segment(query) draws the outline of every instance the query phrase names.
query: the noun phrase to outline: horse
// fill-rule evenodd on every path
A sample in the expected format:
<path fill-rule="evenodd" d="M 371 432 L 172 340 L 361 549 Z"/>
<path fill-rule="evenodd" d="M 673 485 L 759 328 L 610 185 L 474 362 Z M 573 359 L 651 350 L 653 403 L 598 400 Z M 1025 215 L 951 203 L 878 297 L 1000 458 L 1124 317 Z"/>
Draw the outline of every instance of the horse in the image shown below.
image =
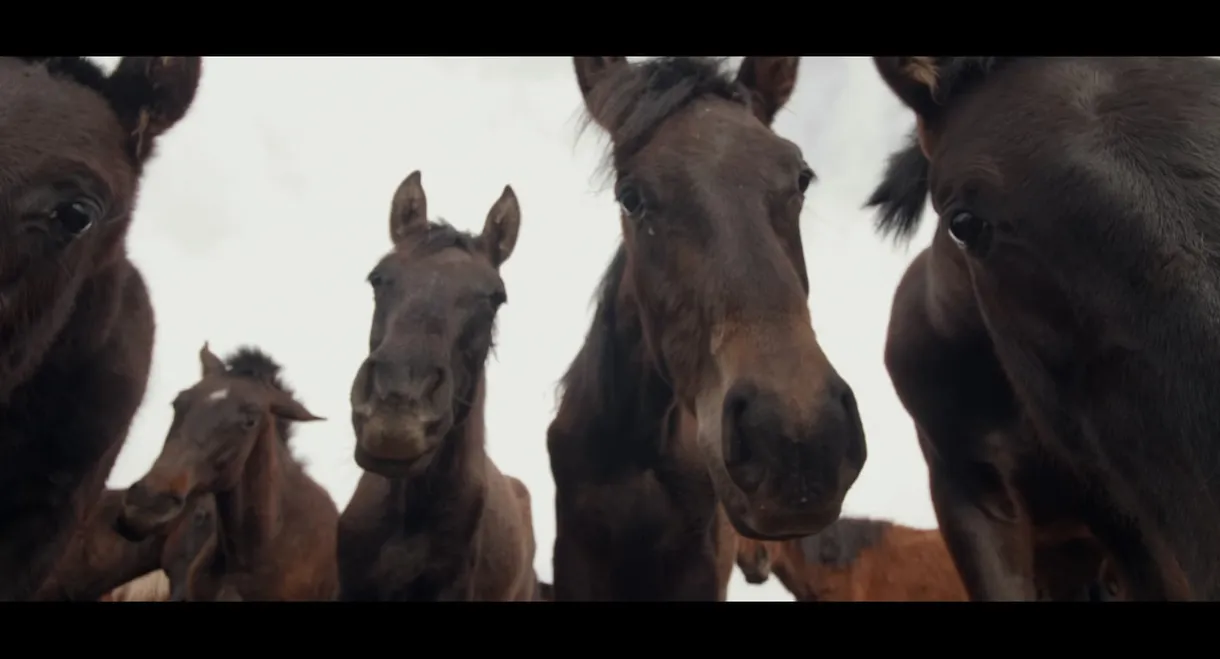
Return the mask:
<path fill-rule="evenodd" d="M 799 57 L 746 57 L 734 77 L 724 71 L 722 61 L 705 58 L 661 58 L 630 65 L 624 57 L 574 57 L 574 66 L 587 117 L 608 135 L 623 237 L 595 295 L 597 310 L 583 345 L 562 378 L 562 402 L 546 434 L 555 486 L 557 530 L 553 558 L 556 599 L 718 600 L 727 592 L 718 565 L 733 564 L 732 529 L 749 537 L 783 538 L 816 532 L 835 519 L 866 458 L 864 434 L 852 389 L 837 373 L 817 343 L 807 306 L 808 280 L 798 222 L 805 193 L 816 177 L 796 145 L 770 130 L 776 114 L 787 102 L 796 84 Z"/>
<path fill-rule="evenodd" d="M 28 600 L 48 577 L 92 503 L 99 497 L 144 395 L 151 363 L 155 318 L 141 274 L 126 257 L 125 240 L 141 176 L 159 138 L 185 115 L 193 100 L 201 72 L 199 57 L 124 57 L 109 76 L 91 61 L 76 57 L 0 57 L 0 216 L 0 601 Z"/>
<path fill-rule="evenodd" d="M 878 230 L 906 241 L 918 227 L 928 196 L 939 219 L 931 245 L 916 256 L 895 292 L 884 360 L 901 402 L 912 417 L 929 470 L 930 489 L 940 527 L 972 600 L 1032 600 L 1043 589 L 1068 597 L 1094 580 L 1104 559 L 1133 600 L 1220 599 L 1220 463 L 1219 373 L 1213 367 L 1220 355 L 1220 287 L 1216 286 L 1220 245 L 1220 63 L 1208 58 L 875 57 L 882 81 L 916 117 L 915 135 L 894 156 L 866 206 L 878 209 Z M 1073 557 L 1074 569 L 1048 569 L 1071 543 L 1092 554 L 1090 561 Z"/>
<path fill-rule="evenodd" d="M 755 585 L 766 582 L 772 572 L 797 601 L 968 601 L 965 588 L 938 530 L 912 528 L 887 521 L 862 518 L 842 517 L 818 534 L 780 542 L 767 542 L 739 538 L 737 564 L 748 582 Z"/>
<path fill-rule="evenodd" d="M 187 518 L 182 541 L 188 571 L 201 578 L 174 590 L 191 593 L 192 599 L 289 600 L 333 600 L 339 587 L 335 553 L 338 510 L 328 493 L 307 474 L 288 446 L 294 423 L 324 420 L 309 411 L 279 377 L 281 368 L 269 355 L 253 347 L 241 347 L 222 361 L 205 343 L 200 351 L 201 379 L 194 385 L 181 391 L 173 401 L 174 415 L 163 448 L 149 471 L 124 492 L 121 510 L 113 523 L 115 531 L 134 543 L 169 532 Z M 206 564 L 191 568 L 201 553 Z M 200 504 L 211 507 L 196 513 Z"/>
<path fill-rule="evenodd" d="M 393 248 L 367 275 L 375 301 L 367 357 L 359 366 L 350 391 L 356 463 L 365 471 L 339 521 L 338 552 L 342 600 L 411 601 L 535 601 L 538 581 L 533 566 L 535 547 L 528 489 L 518 480 L 501 472 L 485 452 L 486 358 L 492 348 L 496 315 L 508 296 L 499 270 L 515 250 L 520 224 L 520 207 L 509 185 L 490 209 L 480 235 L 465 233 L 442 221 L 430 222 L 419 170 L 404 178 L 392 199 L 389 230 Z"/>
<path fill-rule="evenodd" d="M 32 598 L 38 600 L 93 601 L 154 572 L 163 572 L 168 580 L 166 599 L 176 601 L 186 599 L 187 585 L 199 579 L 200 569 L 209 563 L 213 546 L 215 507 L 211 495 L 205 495 L 188 503 L 189 511 L 172 524 L 168 532 L 150 536 L 137 543 L 130 542 L 114 530 L 114 524 L 122 510 L 125 490 L 107 489 L 85 521 L 78 525 L 71 541 L 53 571 Z"/>

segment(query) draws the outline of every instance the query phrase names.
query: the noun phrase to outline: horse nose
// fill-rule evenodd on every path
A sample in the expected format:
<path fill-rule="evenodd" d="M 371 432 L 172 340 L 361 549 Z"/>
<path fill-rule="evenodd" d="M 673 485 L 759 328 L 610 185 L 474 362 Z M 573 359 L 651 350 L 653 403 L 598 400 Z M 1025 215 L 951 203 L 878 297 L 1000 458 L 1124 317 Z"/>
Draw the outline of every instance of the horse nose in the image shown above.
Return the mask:
<path fill-rule="evenodd" d="M 409 357 L 393 359 L 385 355 L 375 355 L 369 358 L 369 369 L 373 396 L 380 401 L 391 401 L 401 404 L 421 404 L 427 406 L 440 406 L 441 390 L 447 379 L 447 370 L 435 360 Z"/>
<path fill-rule="evenodd" d="M 733 386 L 725 397 L 723 407 L 722 436 L 724 461 L 732 478 L 743 491 L 753 492 L 761 485 L 765 472 L 756 453 L 759 442 L 757 427 L 768 415 L 766 400 L 760 400 L 759 391 L 753 384 L 743 382 Z"/>
<path fill-rule="evenodd" d="M 784 397 L 753 382 L 743 381 L 732 385 L 724 400 L 722 428 L 723 455 L 730 477 L 747 495 L 767 489 L 767 498 L 777 498 L 774 503 L 792 511 L 817 509 L 837 498 L 843 490 L 843 471 L 857 470 L 863 459 L 863 437 L 853 395 L 846 383 L 833 374 L 826 384 L 826 394 L 815 407 L 812 420 L 802 421 Z"/>
<path fill-rule="evenodd" d="M 862 467 L 867 458 L 867 447 L 864 430 L 856 399 L 852 387 L 837 374 L 833 373 L 828 386 L 831 402 L 821 424 L 826 435 L 841 437 L 844 443 L 843 456 L 845 466 L 858 472 Z"/>

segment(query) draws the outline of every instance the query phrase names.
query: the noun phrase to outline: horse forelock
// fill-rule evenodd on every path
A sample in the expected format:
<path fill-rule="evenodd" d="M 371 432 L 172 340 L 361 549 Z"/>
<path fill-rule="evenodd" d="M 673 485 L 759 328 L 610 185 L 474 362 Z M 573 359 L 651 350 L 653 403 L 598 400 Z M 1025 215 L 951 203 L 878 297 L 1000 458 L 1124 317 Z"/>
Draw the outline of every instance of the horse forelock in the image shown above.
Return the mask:
<path fill-rule="evenodd" d="M 622 167 L 623 163 L 646 145 L 657 128 L 667 119 L 700 98 L 710 96 L 741 103 L 744 107 L 746 101 L 734 76 L 725 68 L 728 58 L 696 57 L 662 57 L 623 67 L 599 82 L 592 94 L 593 111 L 585 113 L 582 130 L 596 120 L 612 137 L 601 167 L 602 172 L 612 172 Z"/>

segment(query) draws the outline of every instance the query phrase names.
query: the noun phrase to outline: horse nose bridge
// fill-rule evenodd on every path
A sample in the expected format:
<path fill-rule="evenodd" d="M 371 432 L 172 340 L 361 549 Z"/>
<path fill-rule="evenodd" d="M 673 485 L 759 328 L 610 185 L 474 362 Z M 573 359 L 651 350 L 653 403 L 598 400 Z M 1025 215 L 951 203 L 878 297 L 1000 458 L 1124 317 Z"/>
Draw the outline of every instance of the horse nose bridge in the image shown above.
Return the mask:
<path fill-rule="evenodd" d="M 373 391 L 377 397 L 384 399 L 396 398 L 414 402 L 424 400 L 434 393 L 446 379 L 447 373 L 442 361 L 434 356 L 434 351 L 428 350 L 426 342 L 397 348 L 391 347 L 380 349 L 371 355 L 368 362 Z"/>

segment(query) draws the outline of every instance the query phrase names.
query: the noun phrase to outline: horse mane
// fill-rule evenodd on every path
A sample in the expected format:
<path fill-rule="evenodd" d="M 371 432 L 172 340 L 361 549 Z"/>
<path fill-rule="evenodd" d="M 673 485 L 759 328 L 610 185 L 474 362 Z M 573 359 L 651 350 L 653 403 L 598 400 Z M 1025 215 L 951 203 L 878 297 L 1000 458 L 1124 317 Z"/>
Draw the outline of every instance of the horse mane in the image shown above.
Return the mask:
<path fill-rule="evenodd" d="M 230 375 L 256 381 L 279 390 L 291 397 L 295 397 L 293 390 L 285 384 L 280 376 L 281 366 L 266 353 L 254 346 L 242 346 L 232 353 L 224 360 L 227 370 Z M 294 422 L 280 417 L 276 417 L 276 430 L 282 443 L 288 444 L 294 429 Z"/>
<path fill-rule="evenodd" d="M 878 233 L 891 237 L 897 242 L 909 241 L 920 225 L 929 191 L 928 182 L 930 165 L 921 149 L 916 131 L 912 131 L 901 148 L 890 155 L 882 180 L 870 196 L 864 207 L 877 209 L 875 224 Z M 935 96 L 938 103 L 946 105 L 972 90 L 994 71 L 1015 58 L 1007 57 L 936 57 L 937 81 Z"/>
<path fill-rule="evenodd" d="M 840 569 L 851 566 L 864 551 L 880 543 L 894 525 L 892 521 L 864 518 L 841 517 L 825 529 L 817 534 L 801 538 L 797 543 L 806 563 L 825 565 Z"/>
<path fill-rule="evenodd" d="M 84 57 L 41 57 L 20 56 L 16 58 L 30 64 L 43 65 L 52 77 L 69 80 L 91 89 L 104 96 L 108 96 L 111 91 L 111 85 L 107 75 L 98 64 Z"/>
<path fill-rule="evenodd" d="M 694 101 L 705 96 L 712 96 L 746 105 L 748 101 L 734 77 L 725 70 L 726 57 L 662 57 L 621 67 L 597 85 L 593 111 L 585 113 L 581 130 L 594 121 L 593 116 L 614 138 L 608 149 L 601 170 L 618 169 L 650 140 L 657 126 Z"/>
<path fill-rule="evenodd" d="M 864 208 L 876 208 L 875 228 L 881 235 L 891 237 L 897 242 L 909 241 L 920 225 L 929 191 L 928 180 L 930 165 L 923 152 L 916 132 L 912 131 L 903 147 L 890 156 L 881 182 L 871 194 Z"/>
<path fill-rule="evenodd" d="M 470 253 L 477 253 L 480 249 L 480 238 L 472 233 L 458 229 L 442 218 L 439 218 L 435 221 L 429 221 L 425 232 L 422 238 L 416 242 L 412 243 L 414 249 L 422 251 L 426 255 L 434 254 L 449 248 L 454 247 Z"/>

